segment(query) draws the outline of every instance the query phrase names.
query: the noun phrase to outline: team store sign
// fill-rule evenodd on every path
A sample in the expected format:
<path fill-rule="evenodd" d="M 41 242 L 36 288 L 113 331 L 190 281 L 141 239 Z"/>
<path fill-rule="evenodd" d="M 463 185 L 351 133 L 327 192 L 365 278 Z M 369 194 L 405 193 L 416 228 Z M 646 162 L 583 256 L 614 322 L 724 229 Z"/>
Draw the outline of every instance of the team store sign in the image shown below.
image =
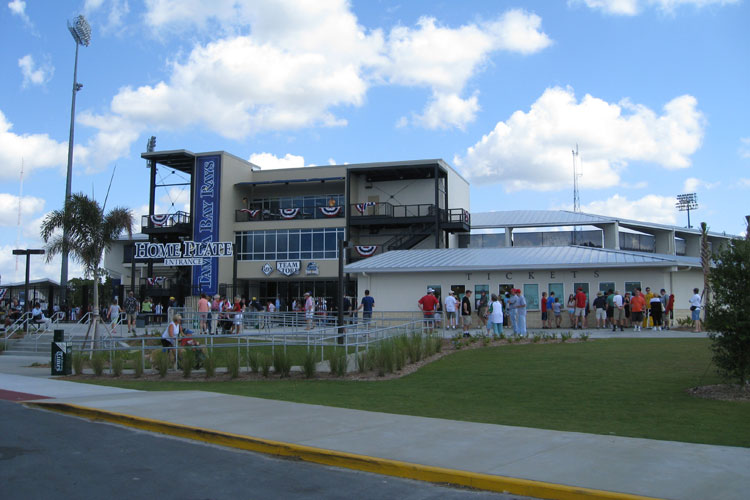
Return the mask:
<path fill-rule="evenodd" d="M 141 242 L 135 243 L 135 249 L 134 258 L 150 260 L 164 259 L 164 264 L 171 266 L 203 266 L 205 258 L 233 257 L 233 242 L 206 242 L 184 241 L 180 243 L 153 243 Z"/>

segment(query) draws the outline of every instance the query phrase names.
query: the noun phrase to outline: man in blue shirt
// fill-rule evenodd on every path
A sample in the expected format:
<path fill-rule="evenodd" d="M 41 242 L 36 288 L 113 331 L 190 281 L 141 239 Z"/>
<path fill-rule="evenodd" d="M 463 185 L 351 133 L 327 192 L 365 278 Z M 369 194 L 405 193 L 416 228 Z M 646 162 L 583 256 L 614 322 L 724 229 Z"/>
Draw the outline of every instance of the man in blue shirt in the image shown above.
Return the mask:
<path fill-rule="evenodd" d="M 374 298 L 370 296 L 370 291 L 365 289 L 365 295 L 362 299 L 361 303 L 357 310 L 363 309 L 363 319 L 367 322 L 371 321 L 373 308 L 375 303 Z"/>

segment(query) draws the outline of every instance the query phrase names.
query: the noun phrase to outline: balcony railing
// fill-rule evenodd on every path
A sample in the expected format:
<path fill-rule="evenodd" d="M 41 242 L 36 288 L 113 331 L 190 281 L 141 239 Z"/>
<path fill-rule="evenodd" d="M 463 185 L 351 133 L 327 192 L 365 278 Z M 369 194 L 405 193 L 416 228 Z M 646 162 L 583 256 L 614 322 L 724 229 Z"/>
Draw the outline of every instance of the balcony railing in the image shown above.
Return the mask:
<path fill-rule="evenodd" d="M 352 204 L 350 207 L 352 218 L 363 218 L 368 217 L 377 218 L 390 218 L 394 219 L 407 218 L 419 218 L 434 217 L 436 209 L 434 204 L 420 204 L 396 205 L 386 202 L 364 202 L 366 203 Z M 459 224 L 463 225 L 470 226 L 470 213 L 464 209 L 460 208 L 452 209 L 439 209 L 438 215 L 441 222 L 455 225 Z"/>
<path fill-rule="evenodd" d="M 280 209 L 275 211 L 259 209 L 243 209 L 235 210 L 235 222 L 277 221 L 282 220 L 321 219 L 334 219 L 343 218 L 346 214 L 343 206 L 334 206 L 332 207 L 314 207 L 298 208 Z"/>
<path fill-rule="evenodd" d="M 191 214 L 180 211 L 172 214 L 161 214 L 143 215 L 141 221 L 142 231 L 149 230 L 189 229 L 191 226 Z"/>

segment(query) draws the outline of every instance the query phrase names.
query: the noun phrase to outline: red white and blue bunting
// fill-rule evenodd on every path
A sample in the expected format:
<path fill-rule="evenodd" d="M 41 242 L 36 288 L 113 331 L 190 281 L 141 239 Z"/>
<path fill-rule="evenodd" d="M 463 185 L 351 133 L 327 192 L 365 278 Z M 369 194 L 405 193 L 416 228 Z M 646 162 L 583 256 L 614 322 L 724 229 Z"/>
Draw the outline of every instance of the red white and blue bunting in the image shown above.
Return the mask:
<path fill-rule="evenodd" d="M 373 255 L 376 251 L 378 247 L 379 246 L 372 245 L 370 246 L 354 246 L 354 248 L 358 255 L 362 257 L 369 257 Z"/>
<path fill-rule="evenodd" d="M 283 208 L 281 209 L 280 210 L 280 215 L 285 219 L 291 219 L 295 218 L 298 214 L 300 210 L 299 208 Z"/>
<path fill-rule="evenodd" d="M 252 218 L 256 218 L 256 217 L 260 212 L 260 210 L 258 209 L 240 209 L 240 211 L 248 214 Z"/>
<path fill-rule="evenodd" d="M 339 206 L 332 206 L 330 207 L 319 207 L 320 212 L 327 217 L 334 217 L 338 216 L 341 212 L 343 207 Z"/>
<path fill-rule="evenodd" d="M 161 277 L 147 278 L 147 281 L 148 285 L 153 286 L 159 286 L 163 284 L 166 278 L 162 276 Z"/>
<path fill-rule="evenodd" d="M 360 203 L 355 205 L 356 208 L 359 213 L 363 215 L 367 208 L 375 206 L 377 204 L 374 202 L 366 202 L 364 203 Z"/>
<path fill-rule="evenodd" d="M 159 214 L 157 215 L 152 215 L 150 216 L 150 220 L 154 227 L 161 227 L 165 225 L 169 219 L 169 214 Z"/>

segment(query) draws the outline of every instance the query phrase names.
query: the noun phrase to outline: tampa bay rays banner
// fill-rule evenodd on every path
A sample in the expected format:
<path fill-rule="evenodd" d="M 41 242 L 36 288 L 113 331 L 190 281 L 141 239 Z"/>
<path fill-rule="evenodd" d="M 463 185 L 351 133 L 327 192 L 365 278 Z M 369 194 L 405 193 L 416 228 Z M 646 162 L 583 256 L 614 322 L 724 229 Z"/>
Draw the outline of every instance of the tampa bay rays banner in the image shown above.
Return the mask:
<path fill-rule="evenodd" d="M 220 191 L 221 156 L 198 156 L 196 163 L 194 184 L 195 188 L 193 214 L 193 240 L 197 242 L 212 242 L 219 241 Z M 194 287 L 200 288 L 195 293 L 204 293 L 211 296 L 218 292 L 218 257 L 204 258 L 203 265 L 193 267 L 193 273 L 192 280 Z"/>

